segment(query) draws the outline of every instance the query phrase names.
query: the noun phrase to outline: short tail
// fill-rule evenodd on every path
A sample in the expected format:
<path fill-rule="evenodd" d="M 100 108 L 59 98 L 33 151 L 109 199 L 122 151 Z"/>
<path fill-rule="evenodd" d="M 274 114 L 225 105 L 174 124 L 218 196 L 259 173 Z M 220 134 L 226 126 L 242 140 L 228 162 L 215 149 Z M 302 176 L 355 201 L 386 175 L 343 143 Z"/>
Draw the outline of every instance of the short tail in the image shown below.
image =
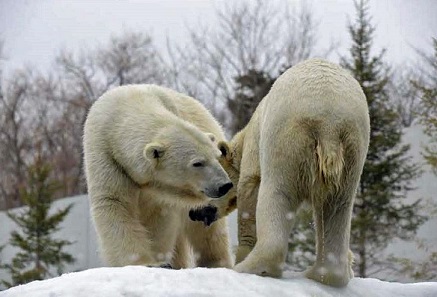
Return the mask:
<path fill-rule="evenodd" d="M 317 160 L 317 167 L 318 175 L 321 181 L 327 188 L 332 189 L 336 191 L 340 188 L 340 185 L 344 169 L 344 152 L 343 145 L 339 140 L 335 141 L 330 139 L 322 139 L 317 140 L 316 150 Z"/>

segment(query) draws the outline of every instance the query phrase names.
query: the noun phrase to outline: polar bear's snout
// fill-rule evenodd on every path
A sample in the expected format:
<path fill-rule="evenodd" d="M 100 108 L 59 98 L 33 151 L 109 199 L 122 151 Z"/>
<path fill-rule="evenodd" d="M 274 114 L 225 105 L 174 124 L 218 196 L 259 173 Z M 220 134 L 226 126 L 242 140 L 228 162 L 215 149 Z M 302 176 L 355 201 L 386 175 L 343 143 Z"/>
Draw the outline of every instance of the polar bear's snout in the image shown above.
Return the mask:
<path fill-rule="evenodd" d="M 204 190 L 203 193 L 207 196 L 211 198 L 219 198 L 223 196 L 228 193 L 231 188 L 233 187 L 233 183 L 232 182 L 228 182 L 216 187 L 209 187 Z"/>
<path fill-rule="evenodd" d="M 233 186 L 233 184 L 228 175 L 218 161 L 213 161 L 203 169 L 201 173 L 202 175 L 200 187 L 203 194 L 210 198 L 219 198 L 223 196 L 228 193 Z"/>

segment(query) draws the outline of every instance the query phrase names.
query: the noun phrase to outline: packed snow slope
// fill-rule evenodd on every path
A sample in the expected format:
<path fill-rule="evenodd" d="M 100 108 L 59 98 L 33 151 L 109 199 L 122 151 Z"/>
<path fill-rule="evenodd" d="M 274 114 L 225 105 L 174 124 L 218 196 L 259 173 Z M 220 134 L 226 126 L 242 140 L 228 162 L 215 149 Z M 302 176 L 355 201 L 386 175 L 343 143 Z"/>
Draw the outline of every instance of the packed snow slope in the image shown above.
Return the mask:
<path fill-rule="evenodd" d="M 158 297 L 163 296 L 167 297 L 186 296 L 194 297 L 218 296 L 223 297 L 230 296 L 249 297 L 266 296 L 270 297 L 283 296 L 306 297 L 340 297 L 344 296 L 383 297 L 437 297 L 437 282 L 429 283 L 414 283 L 406 284 L 385 282 L 375 279 L 354 278 L 347 287 L 339 289 L 328 287 L 305 278 L 299 274 L 287 272 L 283 279 L 264 278 L 255 275 L 241 274 L 228 269 L 222 268 L 215 269 L 199 268 L 180 270 L 173 270 L 158 268 L 148 268 L 140 266 L 128 266 L 121 268 L 96 268 L 80 272 L 65 274 L 59 277 L 42 281 L 38 281 L 12 288 L 0 293 L 0 297 L 78 297 L 82 296 L 91 297 L 122 297 Z"/>

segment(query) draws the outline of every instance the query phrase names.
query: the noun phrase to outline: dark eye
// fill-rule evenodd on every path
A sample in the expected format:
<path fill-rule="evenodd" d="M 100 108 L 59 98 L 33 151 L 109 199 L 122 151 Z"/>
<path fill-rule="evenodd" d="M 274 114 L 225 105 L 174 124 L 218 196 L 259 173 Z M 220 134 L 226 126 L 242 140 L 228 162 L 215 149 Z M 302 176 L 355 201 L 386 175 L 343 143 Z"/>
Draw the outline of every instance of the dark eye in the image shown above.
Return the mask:
<path fill-rule="evenodd" d="M 204 165 L 204 163 L 202 162 L 196 162 L 191 165 L 194 167 L 203 167 Z"/>

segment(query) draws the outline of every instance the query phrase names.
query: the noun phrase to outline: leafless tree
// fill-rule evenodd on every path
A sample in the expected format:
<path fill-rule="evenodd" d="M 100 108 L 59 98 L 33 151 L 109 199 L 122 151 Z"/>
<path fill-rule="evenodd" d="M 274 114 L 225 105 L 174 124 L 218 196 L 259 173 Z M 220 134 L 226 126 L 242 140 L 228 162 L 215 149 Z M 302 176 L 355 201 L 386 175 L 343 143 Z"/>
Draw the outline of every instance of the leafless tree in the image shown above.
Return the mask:
<path fill-rule="evenodd" d="M 3 40 L 0 39 L 0 102 L 4 102 L 3 77 L 3 59 L 4 61 L 3 52 Z M 1 182 L 0 189 L 0 210 L 6 208 L 7 201 L 6 198 L 6 192 L 3 185 L 5 177 L 4 176 L 4 170 L 0 170 L 0 184 Z M 0 136 L 0 154 L 4 151 L 3 145 L 3 136 Z M 4 120 L 3 119 L 5 115 L 4 114 L 0 108 L 0 122 L 1 124 Z"/>
<path fill-rule="evenodd" d="M 18 70 L 8 79 L 3 81 L 1 90 L 0 101 L 0 159 L 1 169 L 0 176 L 1 180 L 0 189 L 0 194 L 3 199 L 3 207 L 11 207 L 20 205 L 19 196 L 19 190 L 25 181 L 25 174 L 30 157 L 29 152 L 32 145 L 28 132 L 32 130 L 32 108 L 29 98 L 31 86 L 32 74 L 30 70 L 25 69 L 23 70 Z"/>
<path fill-rule="evenodd" d="M 110 88 L 126 84 L 141 83 L 151 83 L 164 84 L 166 75 L 160 55 L 153 45 L 151 37 L 147 34 L 135 32 L 124 32 L 119 36 L 113 36 L 108 43 L 91 51 L 83 52 L 77 55 L 64 51 L 56 59 L 59 78 L 58 102 L 61 106 L 62 116 L 58 120 L 57 126 L 58 130 L 57 137 L 58 145 L 61 150 L 58 156 L 61 167 L 64 171 L 65 181 L 70 183 L 68 195 L 86 192 L 83 175 L 82 140 L 82 129 L 89 109 L 95 100 Z M 71 171 L 68 175 L 66 171 Z"/>
<path fill-rule="evenodd" d="M 398 113 L 404 127 L 410 127 L 415 121 L 419 113 L 420 107 L 420 98 L 418 90 L 412 85 L 411 81 L 418 79 L 418 76 L 414 70 L 410 67 L 406 67 L 402 69 L 398 69 L 393 72 L 392 78 L 389 83 L 388 88 L 390 94 L 390 98 L 392 98 L 394 106 Z"/>
<path fill-rule="evenodd" d="M 43 75 L 29 68 L 15 71 L 13 75 L 1 81 L 0 88 L 0 208 L 8 208 L 20 205 L 19 196 L 20 188 L 26 185 L 26 174 L 28 165 L 32 164 L 36 154 L 45 159 L 52 166 L 52 173 L 61 182 L 62 188 L 53 196 L 57 198 L 86 192 L 83 175 L 82 152 L 82 131 L 88 110 L 96 99 L 107 90 L 116 86 L 133 83 L 152 83 L 165 84 L 166 74 L 161 58 L 155 48 L 149 35 L 141 33 L 124 32 L 119 36 L 113 36 L 108 43 L 78 54 L 64 51 L 58 55 L 54 69 L 48 74 Z M 2 55 L 0 50 L 0 64 Z"/>
<path fill-rule="evenodd" d="M 226 110 L 227 98 L 231 98 L 234 93 L 236 84 L 235 78 L 240 77 L 252 71 L 261 71 L 275 78 L 284 66 L 290 66 L 313 55 L 325 56 L 335 47 L 333 46 L 324 51 L 316 51 L 316 41 L 317 25 L 308 6 L 293 7 L 286 1 L 256 1 L 233 2 L 225 5 L 217 10 L 217 24 L 213 30 L 209 29 L 199 30 L 200 25 L 194 29 L 190 29 L 190 42 L 185 46 L 168 46 L 173 77 L 172 86 L 181 91 L 191 94 L 206 104 L 216 116 L 220 116 L 222 110 Z"/>
<path fill-rule="evenodd" d="M 96 55 L 97 65 L 105 75 L 106 79 L 106 88 L 116 85 L 121 85 L 139 83 L 151 83 L 164 84 L 166 78 L 162 59 L 154 45 L 150 36 L 140 32 L 129 32 L 125 31 L 122 37 L 113 36 L 110 40 L 109 45 L 99 50 Z"/>

